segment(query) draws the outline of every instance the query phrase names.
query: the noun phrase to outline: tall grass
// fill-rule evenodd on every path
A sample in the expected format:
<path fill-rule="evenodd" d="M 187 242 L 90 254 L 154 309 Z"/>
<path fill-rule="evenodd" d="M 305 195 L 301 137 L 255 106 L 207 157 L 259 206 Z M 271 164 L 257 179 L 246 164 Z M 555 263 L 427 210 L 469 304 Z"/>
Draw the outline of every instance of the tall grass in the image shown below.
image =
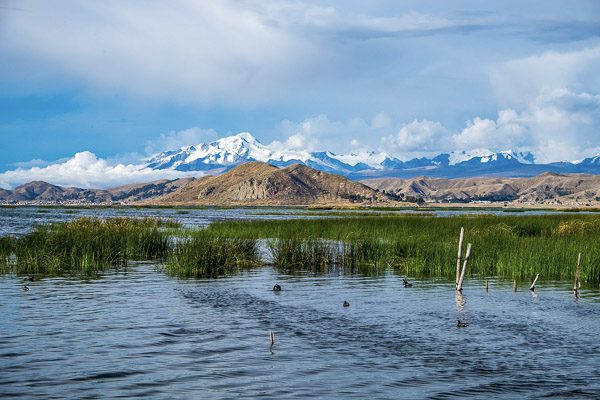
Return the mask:
<path fill-rule="evenodd" d="M 170 248 L 169 233 L 164 230 L 165 223 L 155 219 L 112 218 L 104 220 L 93 218 L 81 218 L 73 221 L 37 227 L 30 233 L 14 241 L 9 251 L 16 256 L 10 268 L 18 274 L 44 274 L 48 275 L 67 274 L 93 274 L 110 267 L 125 265 L 128 260 L 158 259 L 166 256 Z"/>
<path fill-rule="evenodd" d="M 260 265 L 258 243 L 257 239 L 244 239 L 233 237 L 224 237 L 208 235 L 203 231 L 199 231 L 189 238 L 185 239 L 174 248 L 167 259 L 164 267 L 167 273 L 184 278 L 214 278 L 236 272 L 242 268 Z"/>
<path fill-rule="evenodd" d="M 527 281 L 539 272 L 541 279 L 569 280 L 573 278 L 578 253 L 582 252 L 582 281 L 592 284 L 600 284 L 600 215 L 561 215 L 512 216 L 468 215 L 456 217 L 407 216 L 399 215 L 275 221 L 253 221 L 217 222 L 208 227 L 207 234 L 253 238 L 274 238 L 273 263 L 287 268 L 311 268 L 328 263 L 335 263 L 348 267 L 365 265 L 376 268 L 392 267 L 404 274 L 423 277 L 453 277 L 455 272 L 456 251 L 460 227 L 465 226 L 466 240 L 474 245 L 468 273 Z"/>

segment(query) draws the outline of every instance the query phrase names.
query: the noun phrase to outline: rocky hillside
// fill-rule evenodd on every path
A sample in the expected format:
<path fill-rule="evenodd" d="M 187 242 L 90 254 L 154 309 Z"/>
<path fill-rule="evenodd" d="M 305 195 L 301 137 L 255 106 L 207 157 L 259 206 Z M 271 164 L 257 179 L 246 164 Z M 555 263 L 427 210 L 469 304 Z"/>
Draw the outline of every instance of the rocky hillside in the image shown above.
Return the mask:
<path fill-rule="evenodd" d="M 534 204 L 597 205 L 600 201 L 600 176 L 596 175 L 545 173 L 531 178 L 474 178 L 446 179 L 421 177 L 408 179 L 385 178 L 381 179 L 372 179 L 361 181 L 371 187 L 409 200 L 422 198 L 428 201 L 441 202 L 461 202 L 484 201 Z"/>
<path fill-rule="evenodd" d="M 85 189 L 73 187 L 66 188 L 41 181 L 33 181 L 11 190 L 0 189 L 0 203 L 11 204 L 106 204 L 135 202 L 171 193 L 192 181 L 193 177 L 188 179 L 166 180 L 161 180 L 142 184 L 128 185 L 106 190 L 96 189 Z"/>
<path fill-rule="evenodd" d="M 392 202 L 394 197 L 383 194 L 360 183 L 354 182 L 341 176 L 327 173 L 302 165 L 297 164 L 281 169 L 272 165 L 261 162 L 250 162 L 236 167 L 221 175 L 201 178 L 191 182 L 175 192 L 152 201 L 151 203 L 225 205 L 297 205 L 353 203 L 358 204 L 375 204 Z"/>

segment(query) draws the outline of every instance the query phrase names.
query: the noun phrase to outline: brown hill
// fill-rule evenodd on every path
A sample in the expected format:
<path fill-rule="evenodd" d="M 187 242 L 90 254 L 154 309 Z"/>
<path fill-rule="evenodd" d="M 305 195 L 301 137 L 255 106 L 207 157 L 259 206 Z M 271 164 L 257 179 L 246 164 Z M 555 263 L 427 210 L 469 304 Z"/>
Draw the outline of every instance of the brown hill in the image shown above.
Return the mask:
<path fill-rule="evenodd" d="M 222 205 L 299 205 L 353 203 L 364 204 L 384 203 L 394 201 L 391 196 L 385 195 L 360 183 L 354 182 L 344 177 L 319 171 L 305 166 L 296 164 L 282 169 L 262 162 L 249 162 L 236 167 L 221 175 L 201 178 L 191 182 L 175 192 L 152 201 L 152 203 Z"/>
<path fill-rule="evenodd" d="M 361 181 L 369 186 L 398 196 L 405 199 L 422 197 L 426 200 L 442 202 L 497 201 L 505 202 L 522 203 L 579 205 L 584 204 L 595 204 L 600 202 L 600 175 L 572 174 L 568 175 L 545 173 L 538 176 L 529 178 L 471 178 L 449 179 L 420 177 L 409 179 L 372 179 Z"/>
<path fill-rule="evenodd" d="M 127 185 L 111 189 L 85 189 L 73 187 L 63 187 L 40 181 L 33 181 L 17 187 L 12 190 L 0 189 L 0 202 L 11 204 L 95 204 L 130 203 L 164 195 L 173 192 L 195 179 L 193 177 L 173 180 L 161 180 L 140 184 Z"/>

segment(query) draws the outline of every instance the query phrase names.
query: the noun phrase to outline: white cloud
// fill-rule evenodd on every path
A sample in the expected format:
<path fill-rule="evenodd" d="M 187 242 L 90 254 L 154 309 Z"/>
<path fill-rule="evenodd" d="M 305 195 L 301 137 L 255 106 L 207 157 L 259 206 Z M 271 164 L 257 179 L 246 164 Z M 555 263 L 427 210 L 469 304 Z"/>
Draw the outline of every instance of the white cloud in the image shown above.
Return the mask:
<path fill-rule="evenodd" d="M 515 111 L 510 109 L 502 110 L 498 113 L 498 118 L 494 120 L 476 117 L 471 121 L 467 121 L 467 126 L 460 132 L 452 136 L 452 142 L 454 150 L 469 150 L 475 148 L 489 148 L 497 150 L 509 150 L 516 149 L 525 150 L 526 146 L 531 146 L 530 142 L 531 138 L 526 118 L 524 118 Z"/>
<path fill-rule="evenodd" d="M 390 152 L 396 152 L 396 154 L 400 154 L 405 158 L 424 155 L 430 155 L 436 152 L 445 151 L 448 146 L 448 138 L 450 131 L 438 122 L 426 120 L 415 120 L 400 127 L 397 133 L 386 136 L 381 139 L 383 148 Z"/>
<path fill-rule="evenodd" d="M 512 60 L 493 67 L 490 72 L 490 79 L 494 93 L 502 107 L 521 108 L 527 107 L 540 96 L 548 96 L 557 89 L 568 88 L 574 91 L 585 91 L 600 92 L 600 77 L 597 72 L 600 68 L 600 46 L 567 52 L 558 52 L 552 51 Z"/>
<path fill-rule="evenodd" d="M 27 169 L 21 168 L 14 170 L 0 173 L 0 188 L 11 188 L 32 181 L 39 180 L 63 186 L 74 186 L 84 188 L 108 188 L 131 183 L 147 182 L 159 179 L 173 179 L 193 175 L 179 171 L 165 170 L 157 171 L 145 168 L 141 165 L 129 164 L 119 164 L 113 165 L 90 152 L 86 151 L 77 153 L 68 160 L 43 167 L 35 167 Z"/>
<path fill-rule="evenodd" d="M 161 134 L 157 139 L 151 140 L 146 142 L 145 150 L 148 155 L 152 155 L 163 151 L 174 150 L 186 146 L 210 142 L 216 140 L 218 136 L 217 132 L 212 129 L 203 129 L 196 127 L 191 128 L 179 131 L 173 131 Z"/>

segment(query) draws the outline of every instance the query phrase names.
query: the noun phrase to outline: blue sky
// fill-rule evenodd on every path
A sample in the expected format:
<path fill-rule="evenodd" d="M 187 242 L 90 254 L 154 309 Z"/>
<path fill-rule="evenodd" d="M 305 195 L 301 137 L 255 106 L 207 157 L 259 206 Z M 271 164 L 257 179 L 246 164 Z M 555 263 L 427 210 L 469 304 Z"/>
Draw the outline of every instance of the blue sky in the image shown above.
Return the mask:
<path fill-rule="evenodd" d="M 447 151 L 486 147 L 495 150 L 511 149 L 533 151 L 539 161 L 571 160 L 600 153 L 600 2 L 596 1 L 271 1 L 56 1 L 0 0 L 0 171 L 64 162 L 78 152 L 89 151 L 109 164 L 128 163 L 168 145 L 186 145 L 248 130 L 264 143 L 276 140 L 298 147 L 346 152 L 369 149 L 383 150 L 402 159 Z"/>

